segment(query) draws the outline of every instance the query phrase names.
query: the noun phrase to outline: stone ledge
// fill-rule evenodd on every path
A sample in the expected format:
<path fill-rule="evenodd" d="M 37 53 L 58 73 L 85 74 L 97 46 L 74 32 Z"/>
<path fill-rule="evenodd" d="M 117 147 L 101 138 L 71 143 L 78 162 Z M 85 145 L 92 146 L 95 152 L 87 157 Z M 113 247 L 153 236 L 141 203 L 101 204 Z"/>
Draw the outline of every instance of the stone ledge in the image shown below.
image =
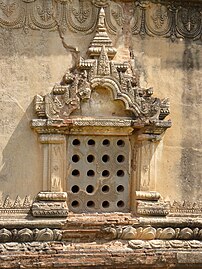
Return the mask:
<path fill-rule="evenodd" d="M 0 268 L 8 268 L 13 269 L 19 268 L 30 269 L 30 265 L 32 265 L 32 269 L 37 268 L 58 268 L 62 269 L 67 268 L 115 268 L 131 268 L 135 269 L 148 268 L 154 268 L 158 262 L 158 268 L 166 269 L 167 268 L 195 268 L 200 269 L 202 265 L 202 247 L 196 248 L 187 247 L 151 248 L 144 247 L 141 249 L 132 249 L 129 245 L 119 241 L 113 241 L 106 244 L 95 243 L 87 243 L 83 244 L 75 243 L 54 242 L 42 243 L 38 242 L 32 243 L 14 243 L 0 244 Z"/>

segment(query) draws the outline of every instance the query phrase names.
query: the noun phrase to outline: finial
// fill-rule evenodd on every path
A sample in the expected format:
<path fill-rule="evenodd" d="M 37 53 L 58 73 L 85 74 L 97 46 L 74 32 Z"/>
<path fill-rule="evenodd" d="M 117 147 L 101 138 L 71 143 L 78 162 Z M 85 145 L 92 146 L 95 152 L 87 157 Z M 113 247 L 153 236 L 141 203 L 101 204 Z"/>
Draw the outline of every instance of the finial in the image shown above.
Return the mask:
<path fill-rule="evenodd" d="M 102 47 L 105 46 L 105 49 L 107 54 L 110 59 L 114 58 L 115 54 L 116 54 L 116 50 L 112 45 L 112 41 L 109 37 L 105 26 L 105 12 L 104 8 L 101 8 L 99 14 L 98 22 L 95 36 L 90 44 L 88 51 L 89 55 L 94 58 L 99 58 L 100 55 L 102 50 Z"/>

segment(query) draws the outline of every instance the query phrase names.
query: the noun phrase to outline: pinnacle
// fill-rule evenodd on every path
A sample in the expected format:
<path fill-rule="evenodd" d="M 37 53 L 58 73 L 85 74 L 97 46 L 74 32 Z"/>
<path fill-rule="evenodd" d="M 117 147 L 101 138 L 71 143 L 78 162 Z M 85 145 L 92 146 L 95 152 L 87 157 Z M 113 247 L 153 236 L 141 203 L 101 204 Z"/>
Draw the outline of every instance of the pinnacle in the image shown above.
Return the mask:
<path fill-rule="evenodd" d="M 116 50 L 112 45 L 112 41 L 109 37 L 105 26 L 105 13 L 104 8 L 101 8 L 100 10 L 97 27 L 95 36 L 94 37 L 90 44 L 88 51 L 89 55 L 94 58 L 98 58 L 100 56 L 102 49 L 103 46 L 105 46 L 105 49 L 107 53 L 108 57 L 112 59 L 115 55 L 116 54 Z"/>

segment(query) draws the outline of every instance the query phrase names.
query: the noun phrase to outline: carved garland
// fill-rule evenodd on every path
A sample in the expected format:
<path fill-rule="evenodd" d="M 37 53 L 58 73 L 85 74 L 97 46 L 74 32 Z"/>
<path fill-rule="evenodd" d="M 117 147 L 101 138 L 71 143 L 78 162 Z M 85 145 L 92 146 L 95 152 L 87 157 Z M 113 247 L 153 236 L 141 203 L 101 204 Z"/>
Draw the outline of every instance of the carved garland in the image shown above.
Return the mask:
<path fill-rule="evenodd" d="M 201 8 L 201 3 L 194 2 L 190 5 L 180 1 L 157 1 L 147 1 L 139 0 L 128 2 L 130 6 L 133 2 L 133 11 L 129 14 L 124 14 L 124 4 L 120 1 L 119 3 L 107 0 L 103 1 L 93 0 L 84 1 L 84 0 L 78 2 L 65 0 L 46 1 L 44 0 L 40 1 L 34 0 L 30 1 L 26 0 L 14 1 L 7 3 L 5 0 L 0 2 L 0 26 L 9 29 L 17 29 L 22 28 L 27 33 L 29 29 L 36 30 L 44 29 L 51 30 L 56 30 L 59 26 L 63 33 L 68 29 L 74 32 L 80 32 L 89 33 L 93 32 L 96 26 L 99 8 L 105 8 L 106 12 L 106 24 L 110 33 L 116 34 L 125 24 L 132 24 L 132 33 L 135 35 L 146 36 L 155 36 L 168 37 L 173 41 L 177 38 L 187 38 L 195 40 L 201 38 L 202 28 Z"/>
<path fill-rule="evenodd" d="M 51 250 L 52 255 L 58 252 L 66 251 L 70 256 L 71 254 L 72 243 L 68 243 L 52 242 L 31 242 L 29 243 L 8 243 L 0 244 L 0 253 L 6 254 L 14 252 L 25 253 L 38 253 L 42 254 L 45 253 L 47 254 L 47 251 Z M 173 251 L 178 250 L 185 250 L 189 249 L 193 250 L 197 249 L 202 250 L 202 242 L 195 240 L 191 241 L 183 240 L 185 241 L 171 240 L 166 241 L 154 240 L 150 241 L 136 240 L 135 241 L 131 240 L 127 245 L 119 241 L 119 248 L 126 246 L 133 249 L 144 249 L 144 251 L 147 249 L 156 249 Z M 84 249 L 84 245 L 77 244 L 77 251 L 81 251 L 79 250 L 82 249 L 82 254 Z M 110 245 L 108 243 L 105 247 L 109 253 Z M 75 258 L 75 246 L 74 248 L 74 260 Z M 92 245 L 91 250 L 92 252 Z M 99 253 L 100 257 L 100 250 Z M 88 250 L 88 245 L 87 248 Z M 113 250 L 114 252 L 114 247 Z M 8 262 L 8 257 L 7 260 Z"/>
<path fill-rule="evenodd" d="M 18 230 L 17 229 L 9 230 L 5 228 L 1 229 L 0 230 L 0 242 L 21 242 L 40 241 L 60 241 L 62 238 L 62 232 L 59 230 L 55 229 L 53 230 L 48 228 L 40 229 L 42 230 L 36 229 L 33 230 L 26 228 Z"/>
<path fill-rule="evenodd" d="M 138 228 L 131 226 L 121 227 L 117 226 L 112 226 L 110 227 L 102 228 L 103 238 L 114 240 L 112 239 L 133 240 L 152 240 L 156 239 L 163 240 L 191 240 L 195 239 L 198 240 L 202 240 L 202 229 L 197 228 L 193 229 L 187 227 L 180 229 L 182 228 L 170 228 L 172 227 L 163 228 L 145 227 L 147 228 L 142 227 L 138 227 Z"/>

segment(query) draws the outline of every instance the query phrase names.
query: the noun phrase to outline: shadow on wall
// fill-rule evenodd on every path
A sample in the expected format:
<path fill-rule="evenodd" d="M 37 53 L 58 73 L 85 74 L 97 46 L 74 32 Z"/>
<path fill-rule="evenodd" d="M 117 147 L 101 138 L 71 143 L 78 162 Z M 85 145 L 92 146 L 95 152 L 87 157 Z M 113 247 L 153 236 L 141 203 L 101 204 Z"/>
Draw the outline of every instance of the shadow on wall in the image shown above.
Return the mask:
<path fill-rule="evenodd" d="M 200 64 L 199 59 L 199 55 L 198 51 L 194 50 L 192 44 L 191 40 L 186 40 L 185 44 L 185 48 L 182 61 L 183 62 L 184 76 L 184 84 L 182 96 L 182 106 L 184 119 L 187 120 L 184 126 L 181 147 L 182 145 L 181 166 L 181 183 L 183 198 L 183 200 L 187 200 L 188 196 L 190 201 L 197 201 L 202 199 L 201 191 L 202 177 L 202 149 L 201 108 L 201 103 L 202 99 L 201 90 L 202 83 L 200 78 L 201 78 Z"/>
<path fill-rule="evenodd" d="M 33 117 L 33 101 L 28 107 L 26 111 L 15 129 L 6 145 L 2 153 L 2 161 L 0 171 L 0 191 L 2 194 L 4 200 L 7 195 L 10 195 L 11 200 L 15 200 L 17 194 L 23 200 L 27 194 L 32 199 L 42 188 L 42 154 L 41 150 L 40 145 L 37 140 L 37 136 L 34 132 L 30 127 L 30 121 Z M 11 115 L 14 117 L 16 115 Z"/>

